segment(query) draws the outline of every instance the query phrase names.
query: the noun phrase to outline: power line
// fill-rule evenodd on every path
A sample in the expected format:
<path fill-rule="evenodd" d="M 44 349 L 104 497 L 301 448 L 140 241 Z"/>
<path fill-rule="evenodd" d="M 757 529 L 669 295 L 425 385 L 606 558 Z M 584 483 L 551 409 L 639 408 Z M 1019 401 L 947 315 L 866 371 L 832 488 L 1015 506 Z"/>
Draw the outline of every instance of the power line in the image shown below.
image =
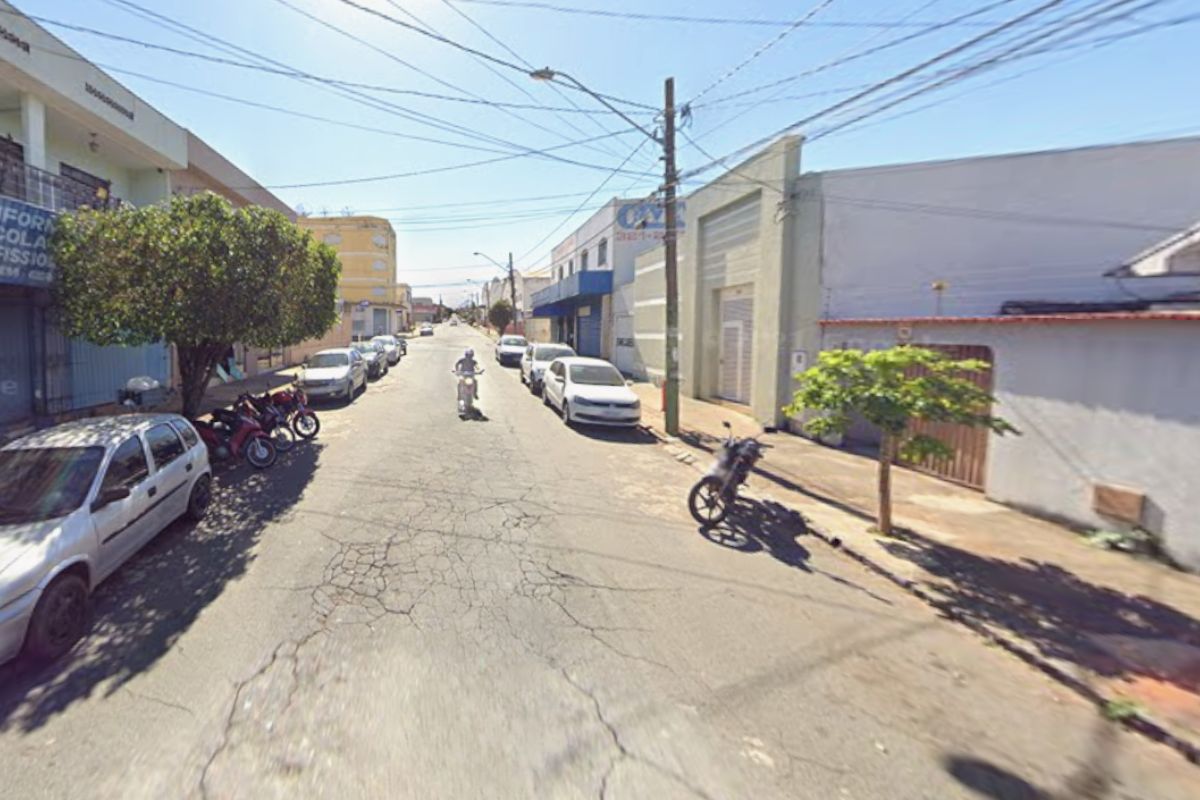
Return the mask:
<path fill-rule="evenodd" d="M 710 91 L 731 78 L 769 50 L 801 26 L 837 0 L 822 0 L 785 29 L 781 31 L 754 51 L 747 57 L 706 86 L 684 105 L 688 105 L 704 96 Z"/>
<path fill-rule="evenodd" d="M 548 11 L 565 14 L 583 15 L 619 19 L 714 25 L 773 27 L 790 27 L 794 20 L 693 16 L 689 15 L 645 13 L 594 8 L 577 8 L 527 0 L 453 0 L 451 2 Z M 810 27 L 853 28 L 873 28 L 890 29 L 922 26 L 927 23 L 895 21 L 880 21 L 876 22 L 849 20 L 840 21 L 826 20 L 805 23 Z M 963 23 L 980 26 L 992 23 Z"/>
<path fill-rule="evenodd" d="M 959 54 L 984 41 L 1040 15 L 1061 4 L 1065 0 L 1049 0 L 1043 3 L 977 35 L 972 37 L 917 64 L 876 83 L 869 87 L 789 125 L 770 135 L 759 139 L 722 157 L 682 174 L 681 179 L 693 176 L 738 155 L 755 149 L 793 130 L 848 106 L 861 99 L 901 81 L 933 65 Z"/>
<path fill-rule="evenodd" d="M 581 197 L 590 193 L 582 191 L 577 192 L 535 196 L 515 197 L 504 197 L 485 200 L 461 201 L 450 203 L 417 205 L 368 209 L 359 209 L 357 213 L 395 212 L 402 211 L 491 205 Z"/>

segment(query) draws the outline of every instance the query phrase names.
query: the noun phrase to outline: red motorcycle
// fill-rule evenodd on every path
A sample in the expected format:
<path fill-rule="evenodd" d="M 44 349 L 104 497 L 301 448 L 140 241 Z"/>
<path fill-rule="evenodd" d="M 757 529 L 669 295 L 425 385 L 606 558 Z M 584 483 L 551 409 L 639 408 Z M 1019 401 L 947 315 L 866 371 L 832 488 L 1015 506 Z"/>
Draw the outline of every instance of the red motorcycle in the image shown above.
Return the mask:
<path fill-rule="evenodd" d="M 255 397 L 248 393 L 242 393 L 234 407 L 254 419 L 259 424 L 275 445 L 278 452 L 284 453 L 292 449 L 296 442 L 296 437 L 289 426 L 287 414 L 265 394 L 261 397 Z"/>
<path fill-rule="evenodd" d="M 225 460 L 243 457 L 256 469 L 264 469 L 274 464 L 277 458 L 277 451 L 275 445 L 258 422 L 246 414 L 236 410 L 224 409 L 213 409 L 211 422 L 193 421 L 194 426 L 207 446 L 212 460 Z"/>
<path fill-rule="evenodd" d="M 303 390 L 299 388 L 279 390 L 269 396 L 270 401 L 284 413 L 296 435 L 304 439 L 313 439 L 320 430 L 320 422 L 315 413 L 307 406 L 307 397 Z"/>

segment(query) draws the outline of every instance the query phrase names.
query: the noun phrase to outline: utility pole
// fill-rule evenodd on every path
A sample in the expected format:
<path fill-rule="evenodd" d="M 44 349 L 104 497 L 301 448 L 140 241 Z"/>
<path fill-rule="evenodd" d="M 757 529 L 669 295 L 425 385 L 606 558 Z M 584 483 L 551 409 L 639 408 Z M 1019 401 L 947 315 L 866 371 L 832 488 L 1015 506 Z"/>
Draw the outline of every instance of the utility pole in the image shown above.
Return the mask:
<path fill-rule="evenodd" d="M 515 282 L 513 260 L 512 253 L 508 252 L 508 274 L 510 285 L 510 293 L 512 308 L 513 330 L 516 331 L 516 324 L 519 315 L 515 287 Z"/>
<path fill-rule="evenodd" d="M 664 88 L 664 133 L 663 137 L 665 225 L 664 235 L 666 311 L 665 368 L 666 373 L 665 394 L 665 423 L 666 433 L 671 436 L 679 436 L 679 357 L 678 348 L 679 330 L 677 246 L 676 172 L 675 161 L 675 107 L 673 78 L 666 78 Z"/>

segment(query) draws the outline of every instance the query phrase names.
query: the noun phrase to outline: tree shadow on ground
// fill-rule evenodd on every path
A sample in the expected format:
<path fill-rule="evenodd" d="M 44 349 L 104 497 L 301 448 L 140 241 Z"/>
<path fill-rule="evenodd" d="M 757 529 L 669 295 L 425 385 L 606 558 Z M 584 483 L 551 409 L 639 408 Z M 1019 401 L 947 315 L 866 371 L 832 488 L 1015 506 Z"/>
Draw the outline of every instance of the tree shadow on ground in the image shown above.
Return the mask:
<path fill-rule="evenodd" d="M 0 668 L 0 730 L 34 731 L 76 702 L 97 693 L 110 696 L 165 655 L 202 612 L 235 579 L 244 574 L 254 558 L 254 549 L 266 525 L 283 516 L 297 503 L 315 474 L 322 445 L 317 442 L 304 442 L 282 455 L 273 467 L 259 472 L 243 464 L 233 468 L 214 468 L 216 492 L 205 520 L 198 525 L 181 519 L 171 524 L 97 588 L 93 596 L 93 618 L 90 632 L 69 654 L 45 666 L 22 657 Z"/>
<path fill-rule="evenodd" d="M 1174 684 L 1191 692 L 1200 692 L 1200 621 L 1156 598 L 1129 594 L 1089 582 L 1056 564 L 1025 559 L 1011 561 L 977 555 L 909 532 L 902 539 L 880 542 L 892 555 L 914 562 L 933 577 L 925 580 L 935 606 L 948 616 L 967 619 L 1014 635 L 1035 647 L 1043 657 L 1074 663 L 1102 676 L 1117 678 L 1147 676 Z"/>
<path fill-rule="evenodd" d="M 821 576 L 840 585 L 859 591 L 880 602 L 891 605 L 891 601 L 850 580 L 823 570 L 811 564 L 811 552 L 798 541 L 798 537 L 808 533 L 807 525 L 802 515 L 774 501 L 760 501 L 742 497 L 721 524 L 713 526 L 701 526 L 698 531 L 706 539 L 728 549 L 744 553 L 765 552 L 778 561 L 807 573 Z"/>

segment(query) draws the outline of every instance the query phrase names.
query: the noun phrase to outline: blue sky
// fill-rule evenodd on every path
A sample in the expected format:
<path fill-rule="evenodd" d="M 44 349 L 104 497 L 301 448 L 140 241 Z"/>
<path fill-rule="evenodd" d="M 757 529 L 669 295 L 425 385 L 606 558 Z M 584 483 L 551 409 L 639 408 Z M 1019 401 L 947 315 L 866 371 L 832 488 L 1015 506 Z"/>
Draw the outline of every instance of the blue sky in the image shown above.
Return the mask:
<path fill-rule="evenodd" d="M 391 106 L 375 109 L 306 81 L 170 54 L 49 25 L 45 26 L 97 63 L 192 87 L 377 130 L 362 130 L 251 107 L 113 70 L 113 76 L 268 186 L 333 181 L 394 174 L 499 157 L 513 145 L 536 150 L 627 128 L 613 114 L 579 114 L 564 96 L 516 71 L 495 66 L 334 0 L 133 0 L 138 5 L 306 73 L 332 79 L 488 101 L 559 107 L 571 111 L 518 110 L 365 89 Z M 597 17 L 476 0 L 355 0 L 414 25 L 398 6 L 444 36 L 513 62 L 497 39 L 530 64 L 567 71 L 595 90 L 647 105 L 661 104 L 663 77 L 674 75 L 680 102 L 720 80 L 696 103 L 687 132 L 715 155 L 725 154 L 852 94 L 854 88 L 884 79 L 1038 5 L 1046 0 L 809 0 L 805 2 L 701 0 L 545 0 L 571 9 L 793 21 L 818 8 L 807 26 L 743 25 Z M 802 168 L 811 170 L 1200 133 L 1200 113 L 1191 99 L 1200 96 L 1199 22 L 1189 22 L 1102 46 L 1058 49 L 964 79 L 805 145 Z M 588 167 L 537 158 L 519 158 L 439 174 L 332 186 L 275 189 L 285 201 L 314 213 L 349 211 L 391 217 L 399 238 L 399 275 L 421 294 L 439 294 L 455 302 L 497 271 L 471 254 L 480 250 L 502 261 L 510 250 L 524 269 L 544 264 L 554 243 L 585 218 L 590 208 L 615 195 L 644 195 L 659 182 L 652 177 L 609 173 L 645 138 L 634 132 L 553 151 Z M 15 0 L 24 12 L 154 43 L 245 61 L 131 12 L 120 0 Z M 1132 17 L 1079 34 L 1087 41 L 1196 12 L 1195 0 L 1144 0 L 1119 6 L 1110 0 L 1111 15 L 1137 10 Z M 743 97 L 704 105 L 808 70 L 986 6 L 996 6 L 962 23 Z M 978 62 L 1012 37 L 1037 33 L 1034 21 L 931 69 Z M 1036 22 L 1086 14 L 1097 0 L 1065 0 Z M 624 167 L 633 172 L 658 172 L 657 154 L 647 141 Z M 709 161 L 681 139 L 681 171 Z M 413 111 L 462 128 L 452 133 L 413 121 Z M 582 109 L 604 111 L 586 96 L 563 90 Z M 609 181 L 574 219 L 566 218 L 607 177 Z M 320 25 L 295 8 L 343 29 L 367 45 Z M 838 118 L 828 117 L 803 130 L 811 135 Z M 494 139 L 482 142 L 463 133 L 462 127 Z M 491 40 L 456 8 L 496 38 Z"/>

